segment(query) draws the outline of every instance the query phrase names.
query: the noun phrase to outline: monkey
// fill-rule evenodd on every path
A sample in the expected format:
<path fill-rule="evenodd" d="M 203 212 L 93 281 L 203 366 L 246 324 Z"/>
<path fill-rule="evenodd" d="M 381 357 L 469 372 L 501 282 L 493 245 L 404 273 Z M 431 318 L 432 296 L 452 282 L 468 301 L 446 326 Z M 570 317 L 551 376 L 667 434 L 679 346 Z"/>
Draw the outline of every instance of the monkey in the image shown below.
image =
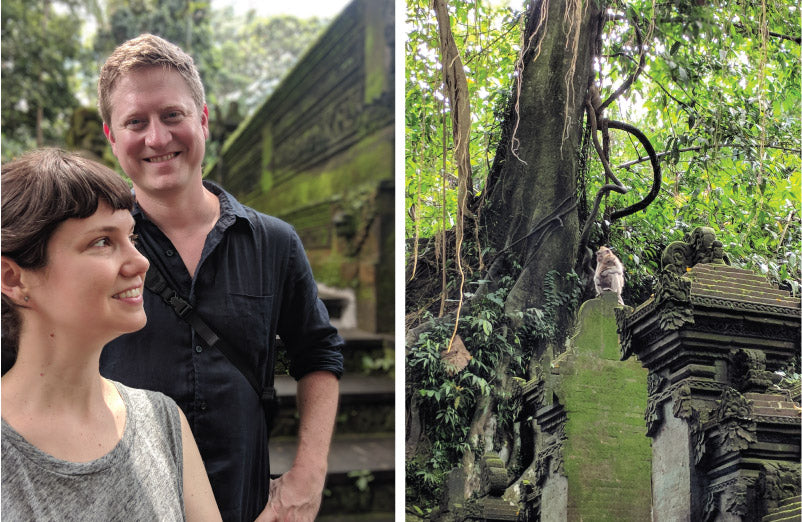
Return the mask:
<path fill-rule="evenodd" d="M 597 295 L 600 295 L 602 291 L 611 291 L 617 294 L 619 304 L 624 304 L 621 294 L 624 286 L 624 266 L 615 254 L 608 248 L 602 245 L 596 253 L 597 264 L 594 277 L 594 282 Z"/>

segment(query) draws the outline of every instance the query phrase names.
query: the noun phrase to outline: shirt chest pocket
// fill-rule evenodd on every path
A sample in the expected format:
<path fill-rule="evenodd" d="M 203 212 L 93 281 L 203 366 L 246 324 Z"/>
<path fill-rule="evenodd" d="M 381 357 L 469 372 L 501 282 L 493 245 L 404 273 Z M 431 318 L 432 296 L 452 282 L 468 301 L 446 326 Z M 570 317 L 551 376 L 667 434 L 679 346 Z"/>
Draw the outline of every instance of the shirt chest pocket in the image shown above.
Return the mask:
<path fill-rule="evenodd" d="M 230 293 L 225 296 L 222 309 L 216 312 L 219 319 L 219 333 L 234 349 L 240 352 L 244 359 L 250 362 L 260 369 L 266 364 L 270 337 L 276 335 L 273 331 L 273 296 L 256 296 L 241 294 Z"/>

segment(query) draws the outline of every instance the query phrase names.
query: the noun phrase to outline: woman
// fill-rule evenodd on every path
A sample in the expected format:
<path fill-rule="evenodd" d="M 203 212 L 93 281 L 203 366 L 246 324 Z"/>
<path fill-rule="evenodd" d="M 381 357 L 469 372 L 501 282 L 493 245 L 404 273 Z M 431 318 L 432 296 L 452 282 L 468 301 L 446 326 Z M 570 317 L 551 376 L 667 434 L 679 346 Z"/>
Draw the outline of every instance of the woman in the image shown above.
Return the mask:
<path fill-rule="evenodd" d="M 219 520 L 220 516 L 196 445 L 184 415 L 172 400 L 159 393 L 132 389 L 103 378 L 99 372 L 99 356 L 104 345 L 119 335 L 142 328 L 146 322 L 142 301 L 143 284 L 148 262 L 134 247 L 133 197 L 128 186 L 117 174 L 102 165 L 56 149 L 44 149 L 24 156 L 2 168 L 2 270 L 2 319 L 4 360 L 15 360 L 2 379 L 2 517 L 12 520 Z"/>

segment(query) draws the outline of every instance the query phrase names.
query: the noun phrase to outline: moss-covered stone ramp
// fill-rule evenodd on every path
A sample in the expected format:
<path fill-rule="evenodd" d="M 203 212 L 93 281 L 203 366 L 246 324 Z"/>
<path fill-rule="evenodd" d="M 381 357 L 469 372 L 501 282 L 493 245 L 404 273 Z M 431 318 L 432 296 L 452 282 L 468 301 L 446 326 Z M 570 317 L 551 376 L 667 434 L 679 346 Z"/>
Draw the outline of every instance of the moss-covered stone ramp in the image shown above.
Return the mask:
<path fill-rule="evenodd" d="M 621 361 L 614 309 L 618 306 L 616 294 L 604 293 L 601 297 L 585 302 L 580 309 L 577 322 L 578 332 L 571 342 L 566 356 L 562 357 L 557 370 L 560 376 L 554 392 L 566 411 L 565 440 L 563 449 L 564 469 L 567 480 L 567 521 L 648 521 L 651 516 L 651 442 L 645 435 L 644 411 L 647 397 L 647 373 L 637 361 Z M 545 521 L 551 508 L 545 504 L 542 508 Z"/>

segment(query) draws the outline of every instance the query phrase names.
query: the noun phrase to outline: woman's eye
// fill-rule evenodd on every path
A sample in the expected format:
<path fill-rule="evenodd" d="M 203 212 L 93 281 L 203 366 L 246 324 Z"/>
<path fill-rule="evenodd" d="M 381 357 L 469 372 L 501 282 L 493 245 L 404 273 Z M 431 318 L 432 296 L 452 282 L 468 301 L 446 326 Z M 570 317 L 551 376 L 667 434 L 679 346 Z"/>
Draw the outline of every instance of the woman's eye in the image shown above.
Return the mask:
<path fill-rule="evenodd" d="M 139 242 L 139 234 L 131 234 L 129 237 L 130 242 L 135 246 L 137 246 Z"/>
<path fill-rule="evenodd" d="M 110 246 L 110 242 L 109 238 L 105 237 L 104 238 L 100 238 L 93 242 L 91 246 L 93 247 L 97 247 L 101 248 L 105 247 Z"/>

